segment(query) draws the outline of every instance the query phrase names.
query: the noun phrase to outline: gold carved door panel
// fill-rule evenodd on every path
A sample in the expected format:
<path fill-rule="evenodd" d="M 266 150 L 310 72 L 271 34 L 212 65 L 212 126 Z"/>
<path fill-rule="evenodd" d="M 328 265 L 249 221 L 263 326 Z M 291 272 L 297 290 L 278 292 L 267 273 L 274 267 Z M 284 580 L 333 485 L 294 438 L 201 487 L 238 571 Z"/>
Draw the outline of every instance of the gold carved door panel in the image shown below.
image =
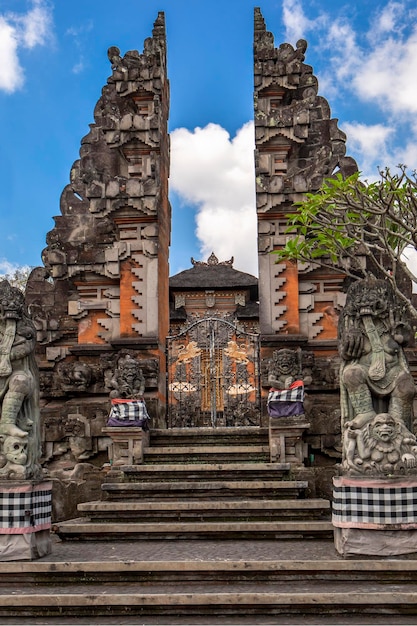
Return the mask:
<path fill-rule="evenodd" d="M 260 424 L 259 345 L 258 335 L 243 332 L 227 321 L 215 318 L 205 318 L 187 327 L 180 335 L 167 337 L 167 362 L 168 366 L 167 387 L 167 396 L 168 400 L 167 417 L 168 427 L 225 426 L 254 426 Z"/>

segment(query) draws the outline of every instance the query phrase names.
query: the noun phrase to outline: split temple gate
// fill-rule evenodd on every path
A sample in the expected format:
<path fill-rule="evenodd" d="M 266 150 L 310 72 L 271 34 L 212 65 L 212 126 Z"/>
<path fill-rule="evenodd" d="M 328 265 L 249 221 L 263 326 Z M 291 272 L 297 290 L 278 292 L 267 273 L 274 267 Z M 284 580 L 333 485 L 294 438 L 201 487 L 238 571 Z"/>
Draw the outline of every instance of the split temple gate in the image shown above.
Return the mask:
<path fill-rule="evenodd" d="M 70 179 L 61 196 L 60 209 L 43 254 L 44 267 L 33 270 L 27 286 L 27 302 L 38 332 L 37 356 L 40 368 L 44 458 L 45 465 L 58 476 L 86 461 L 98 469 L 106 457 L 108 439 L 103 433 L 109 413 L 109 385 L 120 357 L 129 355 L 140 361 L 145 381 L 145 397 L 153 428 L 191 425 L 266 425 L 267 368 L 275 350 L 282 348 L 296 349 L 311 379 L 306 406 L 310 427 L 304 438 L 320 467 L 332 466 L 340 456 L 340 417 L 338 392 L 337 317 L 344 302 L 343 275 L 322 270 L 313 264 L 276 263 L 272 253 L 285 243 L 286 215 L 305 193 L 317 190 L 325 178 L 340 170 L 346 176 L 357 170 L 354 160 L 345 156 L 345 136 L 331 117 L 328 102 L 318 94 L 318 83 L 310 66 L 304 63 L 307 44 L 301 39 L 294 48 L 288 43 L 276 48 L 259 9 L 255 9 L 254 59 L 256 158 L 256 207 L 258 219 L 259 280 L 212 256 L 207 262 L 193 262 L 193 268 L 169 279 L 170 207 L 168 198 L 169 142 L 167 127 L 169 105 L 164 14 L 160 12 L 142 53 L 131 51 L 122 56 L 117 47 L 108 49 L 111 74 L 96 105 L 90 131 L 81 141 L 80 156 L 71 169 Z M 192 371 L 192 351 L 200 357 L 198 371 Z M 207 384 L 212 367 L 218 382 Z"/>

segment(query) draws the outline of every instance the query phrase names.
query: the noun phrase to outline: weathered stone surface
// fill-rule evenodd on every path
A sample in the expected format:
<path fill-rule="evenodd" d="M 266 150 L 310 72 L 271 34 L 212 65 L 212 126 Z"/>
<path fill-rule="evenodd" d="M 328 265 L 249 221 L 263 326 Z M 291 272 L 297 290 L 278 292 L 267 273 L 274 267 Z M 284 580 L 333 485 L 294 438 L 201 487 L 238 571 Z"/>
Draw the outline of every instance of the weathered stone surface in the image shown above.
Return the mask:
<path fill-rule="evenodd" d="M 78 463 L 88 460 L 98 464 L 105 460 L 109 439 L 102 434 L 110 408 L 109 394 L 119 358 L 130 358 L 141 364 L 144 380 L 144 393 L 155 425 L 160 425 L 164 415 L 165 380 L 160 372 L 168 326 L 168 253 L 171 219 L 168 197 L 169 143 L 167 128 L 169 105 L 169 86 L 167 76 L 164 14 L 159 12 L 151 37 L 145 41 L 143 53 L 131 51 L 122 56 L 118 47 L 109 48 L 111 73 L 94 110 L 94 122 L 81 142 L 79 159 L 72 166 L 69 183 L 62 191 L 59 216 L 55 217 L 55 227 L 47 235 L 47 245 L 42 256 L 45 268 L 36 268 L 29 278 L 26 296 L 28 307 L 33 317 L 38 340 L 37 353 L 40 369 L 42 414 L 43 460 L 52 471 L 73 470 Z"/>
<path fill-rule="evenodd" d="M 40 464 L 40 424 L 39 401 L 39 382 L 38 369 L 35 358 L 36 331 L 25 307 L 23 294 L 20 290 L 10 285 L 8 280 L 0 281 L 0 456 L 0 481 L 14 479 L 20 480 L 41 478 L 43 474 Z"/>
<path fill-rule="evenodd" d="M 273 34 L 268 32 L 260 10 L 255 8 L 254 59 L 255 93 L 256 189 L 258 220 L 258 236 L 260 287 L 260 324 L 262 334 L 303 334 L 310 339 L 335 339 L 337 330 L 337 312 L 345 301 L 341 292 L 343 276 L 321 271 L 312 264 L 304 267 L 289 263 L 275 264 L 272 251 L 285 244 L 287 223 L 286 216 L 294 203 L 303 199 L 305 193 L 317 191 L 323 180 L 338 171 L 347 176 L 357 170 L 355 160 L 345 156 L 345 135 L 337 126 L 337 120 L 330 118 L 330 108 L 326 100 L 318 94 L 318 82 L 311 67 L 304 63 L 307 42 L 301 39 L 294 48 L 286 42 L 275 48 Z"/>
<path fill-rule="evenodd" d="M 340 322 L 339 342 L 342 360 L 341 377 L 341 412 L 343 443 L 343 456 L 342 469 L 345 474 L 378 476 L 416 473 L 417 461 L 417 443 L 415 435 L 409 430 L 413 424 L 412 404 L 417 391 L 404 354 L 404 348 L 411 336 L 411 329 L 404 319 L 403 313 L 395 299 L 392 287 L 385 281 L 369 277 L 353 284 L 348 291 L 346 304 Z"/>

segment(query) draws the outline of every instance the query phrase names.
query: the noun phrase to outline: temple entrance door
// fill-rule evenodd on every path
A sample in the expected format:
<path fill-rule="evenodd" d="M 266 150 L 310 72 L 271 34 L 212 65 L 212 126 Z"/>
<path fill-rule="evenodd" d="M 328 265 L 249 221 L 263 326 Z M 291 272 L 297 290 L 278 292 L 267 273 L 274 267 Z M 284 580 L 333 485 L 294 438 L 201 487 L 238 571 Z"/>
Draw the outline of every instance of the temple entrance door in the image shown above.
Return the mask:
<path fill-rule="evenodd" d="M 195 322 L 178 335 L 167 337 L 167 424 L 169 428 L 180 427 L 213 426 L 260 426 L 260 364 L 259 335 L 243 332 L 226 320 L 210 317 Z"/>

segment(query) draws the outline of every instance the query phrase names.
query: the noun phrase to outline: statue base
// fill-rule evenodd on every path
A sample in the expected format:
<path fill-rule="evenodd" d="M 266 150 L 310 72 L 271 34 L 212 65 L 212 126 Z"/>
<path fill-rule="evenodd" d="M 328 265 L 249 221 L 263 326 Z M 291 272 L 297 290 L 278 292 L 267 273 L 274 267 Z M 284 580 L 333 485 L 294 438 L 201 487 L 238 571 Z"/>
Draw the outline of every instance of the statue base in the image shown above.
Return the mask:
<path fill-rule="evenodd" d="M 145 431 L 141 428 L 130 426 L 132 427 L 107 427 L 102 429 L 103 433 L 111 438 L 112 442 L 109 448 L 109 459 L 112 466 L 134 465 L 143 463 L 143 458 L 144 452 L 149 445 L 149 432 Z"/>
<path fill-rule="evenodd" d="M 417 552 L 417 487 L 417 475 L 378 478 L 366 477 L 334 477 L 333 482 L 333 506 L 332 521 L 334 528 L 334 539 L 336 551 L 344 557 L 359 555 L 368 556 L 385 556 L 389 557 Z"/>
<path fill-rule="evenodd" d="M 307 445 L 303 440 L 303 433 L 311 426 L 304 415 L 293 417 L 269 418 L 269 436 L 270 462 L 275 463 L 289 463 L 296 467 L 304 467 L 304 460 L 307 456 L 308 452 Z"/>
<path fill-rule="evenodd" d="M 0 561 L 27 560 L 33 560 L 45 556 L 51 552 L 51 540 L 50 536 L 52 501 L 52 483 L 48 481 L 39 482 L 27 481 L 5 481 L 0 483 Z"/>

